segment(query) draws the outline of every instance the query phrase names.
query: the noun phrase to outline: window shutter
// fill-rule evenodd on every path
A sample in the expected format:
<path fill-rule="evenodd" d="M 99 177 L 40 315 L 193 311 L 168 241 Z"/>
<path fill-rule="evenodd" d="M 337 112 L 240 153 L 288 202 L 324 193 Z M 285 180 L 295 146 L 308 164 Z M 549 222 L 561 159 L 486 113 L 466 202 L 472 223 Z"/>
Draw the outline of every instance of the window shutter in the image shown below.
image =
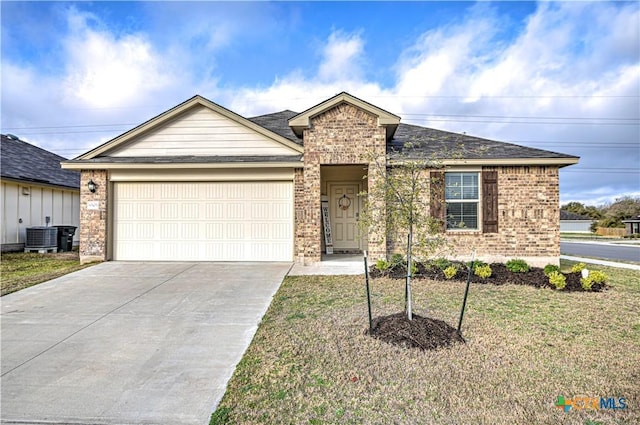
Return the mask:
<path fill-rule="evenodd" d="M 498 233 L 498 190 L 497 171 L 482 171 L 482 199 L 483 229 L 483 233 Z"/>
<path fill-rule="evenodd" d="M 441 225 L 441 231 L 444 232 L 445 228 L 445 195 L 444 172 L 438 171 L 432 171 L 430 174 L 430 213 L 431 217 L 438 219 Z"/>

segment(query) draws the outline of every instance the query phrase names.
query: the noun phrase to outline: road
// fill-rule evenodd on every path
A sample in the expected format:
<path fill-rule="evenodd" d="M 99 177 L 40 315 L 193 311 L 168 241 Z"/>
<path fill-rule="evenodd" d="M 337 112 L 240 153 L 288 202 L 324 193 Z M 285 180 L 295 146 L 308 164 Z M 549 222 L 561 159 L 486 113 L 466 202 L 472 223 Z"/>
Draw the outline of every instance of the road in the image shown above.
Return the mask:
<path fill-rule="evenodd" d="M 621 246 L 613 244 L 580 242 L 569 242 L 563 241 L 561 244 L 561 253 L 567 255 L 593 257 L 615 260 L 630 261 L 640 262 L 640 246 Z"/>

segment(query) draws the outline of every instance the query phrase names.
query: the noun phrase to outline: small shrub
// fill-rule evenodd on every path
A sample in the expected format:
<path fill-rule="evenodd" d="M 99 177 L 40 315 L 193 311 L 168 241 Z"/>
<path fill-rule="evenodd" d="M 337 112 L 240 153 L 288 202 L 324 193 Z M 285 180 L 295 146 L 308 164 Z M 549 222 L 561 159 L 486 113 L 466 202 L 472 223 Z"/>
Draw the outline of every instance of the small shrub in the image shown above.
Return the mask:
<path fill-rule="evenodd" d="M 483 279 L 485 279 L 491 276 L 492 272 L 491 268 L 489 265 L 485 264 L 483 265 L 476 265 L 474 269 L 474 274 L 478 276 Z"/>
<path fill-rule="evenodd" d="M 545 266 L 543 270 L 544 274 L 549 277 L 552 272 L 560 272 L 560 268 L 556 265 L 552 264 L 549 264 Z"/>
<path fill-rule="evenodd" d="M 580 281 L 583 289 L 589 292 L 592 288 L 593 284 L 604 284 L 608 278 L 606 274 L 601 271 L 595 270 L 590 272 L 586 278 L 581 278 Z"/>
<path fill-rule="evenodd" d="M 452 279 L 456 275 L 458 270 L 457 269 L 455 266 L 451 265 L 447 267 L 443 270 L 446 279 Z"/>
<path fill-rule="evenodd" d="M 573 273 L 578 273 L 582 272 L 582 270 L 586 268 L 586 267 L 585 263 L 577 263 L 572 266 L 571 271 Z"/>
<path fill-rule="evenodd" d="M 391 267 L 395 268 L 396 267 L 404 266 L 406 264 L 404 258 L 402 254 L 397 253 L 392 255 L 391 260 Z"/>
<path fill-rule="evenodd" d="M 451 261 L 447 260 L 449 259 L 444 258 L 440 257 L 442 258 L 438 258 L 433 261 L 433 264 L 441 270 L 445 271 L 444 270 L 452 265 Z"/>
<path fill-rule="evenodd" d="M 391 265 L 387 260 L 383 259 L 378 259 L 375 264 L 375 267 L 378 271 L 383 272 L 387 271 L 391 266 Z"/>
<path fill-rule="evenodd" d="M 521 259 L 512 259 L 508 261 L 507 261 L 505 265 L 508 270 L 514 273 L 525 273 L 529 271 L 530 269 L 529 265 L 523 260 Z"/>
<path fill-rule="evenodd" d="M 411 275 L 413 275 L 417 273 L 418 271 L 418 266 L 416 261 L 414 259 L 411 264 Z"/>
<path fill-rule="evenodd" d="M 475 271 L 475 268 L 478 267 L 487 266 L 487 263 L 484 262 L 480 260 L 474 260 L 473 262 L 465 263 L 466 268 L 467 266 L 467 271 L 469 267 L 473 270 Z"/>
<path fill-rule="evenodd" d="M 589 278 L 593 280 L 594 283 L 604 284 L 608 279 L 608 276 L 603 272 L 598 270 L 594 270 L 590 272 L 589 277 Z"/>
<path fill-rule="evenodd" d="M 558 271 L 553 270 L 555 271 L 551 271 L 548 275 L 549 279 L 549 283 L 555 287 L 556 289 L 561 290 L 565 288 L 566 286 L 566 278 L 563 274 Z"/>

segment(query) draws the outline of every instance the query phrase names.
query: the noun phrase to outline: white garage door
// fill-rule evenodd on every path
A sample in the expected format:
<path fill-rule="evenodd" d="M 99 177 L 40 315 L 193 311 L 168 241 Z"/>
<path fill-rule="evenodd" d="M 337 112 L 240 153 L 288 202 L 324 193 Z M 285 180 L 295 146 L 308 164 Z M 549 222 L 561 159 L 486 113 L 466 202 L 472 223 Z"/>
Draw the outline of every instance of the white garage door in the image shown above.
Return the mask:
<path fill-rule="evenodd" d="M 289 182 L 214 182 L 139 183 L 119 182 L 114 185 L 114 260 L 182 261 L 293 261 L 293 184 Z"/>

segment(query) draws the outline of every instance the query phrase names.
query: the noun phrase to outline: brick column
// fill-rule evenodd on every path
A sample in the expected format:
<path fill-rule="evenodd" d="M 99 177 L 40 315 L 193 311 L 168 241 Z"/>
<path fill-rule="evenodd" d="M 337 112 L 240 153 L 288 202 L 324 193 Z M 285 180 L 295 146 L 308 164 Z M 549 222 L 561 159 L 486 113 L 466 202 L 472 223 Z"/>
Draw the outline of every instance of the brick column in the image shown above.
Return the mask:
<path fill-rule="evenodd" d="M 376 217 L 375 224 L 369 227 L 368 232 L 368 256 L 374 261 L 378 259 L 387 258 L 387 247 L 386 212 L 386 207 L 383 199 L 369 199 L 369 206 L 373 209 L 373 213 Z M 367 182 L 371 194 L 371 188 L 375 187 L 379 183 L 383 176 L 376 176 L 375 173 L 368 173 Z"/>
<path fill-rule="evenodd" d="M 305 250 L 305 234 L 306 212 L 305 206 L 306 204 L 303 169 L 299 168 L 294 170 L 294 255 L 294 261 L 301 264 L 304 262 Z"/>
<path fill-rule="evenodd" d="M 81 263 L 100 261 L 105 261 L 107 258 L 107 234 L 108 212 L 108 172 L 105 170 L 81 170 L 80 195 L 80 259 Z M 97 186 L 95 194 L 89 191 L 88 186 L 88 181 L 93 181 Z"/>
<path fill-rule="evenodd" d="M 312 264 L 321 260 L 321 239 L 322 235 L 321 216 L 321 173 L 319 159 L 319 155 L 314 152 L 310 153 L 305 153 L 305 163 L 303 171 L 304 183 L 304 215 L 303 228 L 305 244 L 304 251 L 304 265 Z"/>

